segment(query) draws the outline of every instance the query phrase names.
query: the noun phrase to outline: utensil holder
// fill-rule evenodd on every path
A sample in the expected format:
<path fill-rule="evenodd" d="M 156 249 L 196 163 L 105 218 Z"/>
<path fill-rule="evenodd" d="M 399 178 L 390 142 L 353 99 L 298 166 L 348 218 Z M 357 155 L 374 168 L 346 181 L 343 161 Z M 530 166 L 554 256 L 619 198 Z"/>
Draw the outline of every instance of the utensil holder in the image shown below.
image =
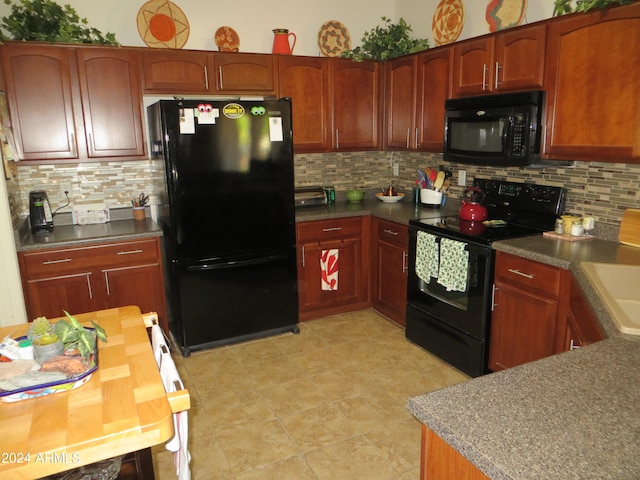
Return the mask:
<path fill-rule="evenodd" d="M 144 221 L 146 218 L 146 212 L 145 207 L 133 207 L 133 217 L 135 221 Z"/>
<path fill-rule="evenodd" d="M 437 191 L 430 189 L 421 189 L 420 193 L 420 197 L 421 203 L 425 206 L 436 208 L 441 206 L 442 200 L 442 192 Z"/>

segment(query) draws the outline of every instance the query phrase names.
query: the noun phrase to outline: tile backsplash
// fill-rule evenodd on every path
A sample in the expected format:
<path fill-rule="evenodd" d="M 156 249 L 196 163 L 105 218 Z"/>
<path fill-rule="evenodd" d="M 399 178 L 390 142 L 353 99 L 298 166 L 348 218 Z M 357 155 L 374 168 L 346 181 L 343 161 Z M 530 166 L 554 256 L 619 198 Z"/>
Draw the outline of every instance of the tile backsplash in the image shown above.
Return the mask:
<path fill-rule="evenodd" d="M 401 191 L 409 191 L 415 183 L 417 168 L 445 168 L 453 173 L 450 195 L 460 198 L 465 187 L 457 185 L 459 172 L 465 170 L 469 186 L 474 177 L 502 179 L 517 182 L 530 182 L 567 188 L 567 211 L 579 215 L 591 215 L 599 222 L 618 226 L 625 208 L 640 208 L 640 165 L 611 163 L 579 162 L 573 167 L 549 167 L 540 169 L 480 167 L 443 162 L 441 155 L 409 152 L 343 152 L 322 154 L 300 154 L 295 156 L 295 186 L 314 185 L 333 185 L 338 192 L 353 188 L 379 189 L 392 182 Z M 12 216 L 28 216 L 28 192 L 37 189 L 47 190 L 53 210 L 67 203 L 60 191 L 60 183 L 71 182 L 71 199 L 76 204 L 103 202 L 110 208 L 129 208 L 131 198 L 141 192 L 149 194 L 153 204 L 155 193 L 163 181 L 164 169 L 161 161 L 148 159 L 137 161 L 109 161 L 90 163 L 33 165 L 26 162 L 18 163 L 16 176 L 8 186 Z M 399 175 L 392 178 L 392 162 L 398 165 Z"/>

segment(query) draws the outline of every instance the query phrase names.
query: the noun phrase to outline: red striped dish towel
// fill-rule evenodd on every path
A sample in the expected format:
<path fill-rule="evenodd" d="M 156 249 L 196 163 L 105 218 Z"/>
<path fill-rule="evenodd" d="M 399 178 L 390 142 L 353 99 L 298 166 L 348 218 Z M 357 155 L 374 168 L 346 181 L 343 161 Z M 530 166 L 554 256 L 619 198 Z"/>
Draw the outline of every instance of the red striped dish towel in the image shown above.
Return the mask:
<path fill-rule="evenodd" d="M 327 250 L 322 250 L 320 258 L 321 282 L 321 289 L 325 291 L 333 291 L 338 290 L 338 276 L 339 254 L 339 249 L 329 249 Z"/>

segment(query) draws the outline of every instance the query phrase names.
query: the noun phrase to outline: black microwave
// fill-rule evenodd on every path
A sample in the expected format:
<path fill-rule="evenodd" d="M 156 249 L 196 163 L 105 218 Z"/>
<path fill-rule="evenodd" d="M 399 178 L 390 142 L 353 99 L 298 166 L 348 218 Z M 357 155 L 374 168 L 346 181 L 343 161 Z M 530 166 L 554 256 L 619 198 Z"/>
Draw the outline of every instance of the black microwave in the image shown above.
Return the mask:
<path fill-rule="evenodd" d="M 545 91 L 530 91 L 526 92 L 451 99 L 445 101 L 445 123 L 444 160 L 458 163 L 504 167 L 534 165 L 539 163 L 542 143 L 542 125 L 545 95 Z"/>

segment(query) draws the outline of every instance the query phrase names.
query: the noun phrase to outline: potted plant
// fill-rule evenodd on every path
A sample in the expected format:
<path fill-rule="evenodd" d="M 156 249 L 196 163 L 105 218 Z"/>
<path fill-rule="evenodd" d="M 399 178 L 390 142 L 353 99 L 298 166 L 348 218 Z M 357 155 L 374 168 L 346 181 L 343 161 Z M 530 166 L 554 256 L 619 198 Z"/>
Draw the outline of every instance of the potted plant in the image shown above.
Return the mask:
<path fill-rule="evenodd" d="M 592 9 L 598 8 L 602 9 L 611 5 L 626 5 L 638 0 L 575 0 L 575 7 L 573 6 L 574 0 L 555 0 L 554 5 L 554 10 L 553 15 L 558 16 L 574 12 L 586 12 Z"/>
<path fill-rule="evenodd" d="M 18 0 L 13 5 L 11 0 L 4 0 L 4 4 L 11 5 L 11 14 L 2 18 L 1 28 L 8 33 L 13 40 L 37 41 L 44 41 L 51 42 L 119 45 L 115 38 L 115 34 L 108 32 L 104 35 L 97 29 L 88 27 L 87 19 L 79 17 L 75 9 L 68 5 L 61 6 L 52 0 Z M 7 38 L 3 31 L 1 38 Z"/>
<path fill-rule="evenodd" d="M 39 363 L 43 363 L 48 359 L 55 356 L 60 355 L 64 352 L 64 345 L 58 336 L 54 331 L 54 326 L 50 323 L 46 317 L 39 317 L 34 320 L 27 333 L 28 338 L 32 340 L 32 344 L 35 358 Z"/>
<path fill-rule="evenodd" d="M 428 39 L 411 39 L 409 34 L 412 30 L 410 25 L 401 17 L 397 24 L 393 24 L 389 18 L 383 16 L 381 18 L 385 26 L 378 26 L 371 30 L 365 32 L 361 40 L 362 45 L 350 50 L 343 52 L 342 57 L 351 58 L 357 61 L 361 61 L 364 59 L 370 59 L 382 61 L 408 54 L 428 49 L 429 45 Z"/>
<path fill-rule="evenodd" d="M 106 343 L 107 337 L 105 330 L 91 319 L 92 329 L 86 328 L 74 317 L 65 310 L 64 312 L 67 318 L 61 320 L 55 324 L 54 329 L 55 334 L 60 338 L 64 345 L 64 351 L 78 351 L 81 356 L 87 361 L 91 354 L 95 352 L 96 338 Z"/>

